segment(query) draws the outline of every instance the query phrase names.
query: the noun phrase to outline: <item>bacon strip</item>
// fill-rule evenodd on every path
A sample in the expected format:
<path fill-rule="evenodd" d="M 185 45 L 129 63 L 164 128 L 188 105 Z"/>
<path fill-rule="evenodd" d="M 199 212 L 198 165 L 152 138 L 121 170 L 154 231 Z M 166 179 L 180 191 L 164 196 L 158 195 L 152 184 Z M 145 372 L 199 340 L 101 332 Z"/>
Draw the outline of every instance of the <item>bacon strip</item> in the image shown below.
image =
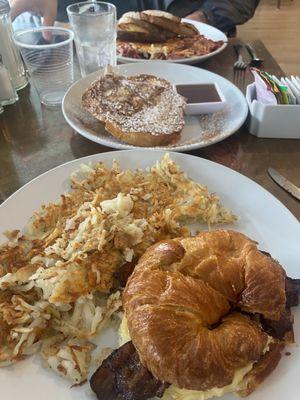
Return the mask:
<path fill-rule="evenodd" d="M 103 362 L 93 375 L 90 381 L 91 388 L 96 393 L 98 400 L 145 400 L 155 397 L 162 397 L 165 390 L 169 385 L 156 379 L 140 362 L 138 354 L 131 341 L 112 352 Z"/>

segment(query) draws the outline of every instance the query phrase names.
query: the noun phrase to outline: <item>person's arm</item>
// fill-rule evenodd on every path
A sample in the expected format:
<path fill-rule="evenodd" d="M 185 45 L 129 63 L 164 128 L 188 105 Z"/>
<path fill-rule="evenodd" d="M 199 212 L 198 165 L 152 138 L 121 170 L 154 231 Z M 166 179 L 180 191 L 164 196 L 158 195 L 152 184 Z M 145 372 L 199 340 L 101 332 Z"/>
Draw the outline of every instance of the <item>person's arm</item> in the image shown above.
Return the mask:
<path fill-rule="evenodd" d="M 186 16 L 187 18 L 203 20 L 203 14 L 205 17 L 207 22 L 225 32 L 228 32 L 235 28 L 236 25 L 242 24 L 249 20 L 254 14 L 257 6 L 260 0 L 204 0 L 202 4 L 197 11 L 193 13 Z"/>
<path fill-rule="evenodd" d="M 57 0 L 13 0 L 10 2 L 11 8 L 11 15 L 13 20 L 18 16 L 26 11 L 35 13 L 43 17 L 43 26 L 50 26 L 54 24 L 56 16 L 57 10 Z"/>

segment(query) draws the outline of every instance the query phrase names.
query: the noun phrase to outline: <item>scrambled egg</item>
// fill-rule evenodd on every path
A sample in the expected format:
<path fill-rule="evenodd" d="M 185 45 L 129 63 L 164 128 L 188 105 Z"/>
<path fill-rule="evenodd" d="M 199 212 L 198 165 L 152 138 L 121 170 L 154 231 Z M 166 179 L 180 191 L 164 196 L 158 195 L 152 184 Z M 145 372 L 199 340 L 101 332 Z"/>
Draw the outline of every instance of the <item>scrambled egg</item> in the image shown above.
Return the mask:
<path fill-rule="evenodd" d="M 166 154 L 163 159 L 147 170 L 122 170 L 115 161 L 111 168 L 100 162 L 92 167 L 85 165 L 71 175 L 71 189 L 69 193 L 61 196 L 60 202 L 47 204 L 32 216 L 23 234 L 18 230 L 7 233 L 8 242 L 0 247 L 0 366 L 9 364 L 43 348 L 41 353 L 52 368 L 75 382 L 86 379 L 89 364 L 91 347 L 88 342 L 91 337 L 99 333 L 112 314 L 120 308 L 121 302 L 115 275 L 119 267 L 125 263 L 139 258 L 151 244 L 163 239 L 189 235 L 190 231 L 186 225 L 190 222 L 204 222 L 208 224 L 231 223 L 236 219 L 231 212 L 222 206 L 217 195 L 209 193 L 207 188 L 189 179 Z"/>

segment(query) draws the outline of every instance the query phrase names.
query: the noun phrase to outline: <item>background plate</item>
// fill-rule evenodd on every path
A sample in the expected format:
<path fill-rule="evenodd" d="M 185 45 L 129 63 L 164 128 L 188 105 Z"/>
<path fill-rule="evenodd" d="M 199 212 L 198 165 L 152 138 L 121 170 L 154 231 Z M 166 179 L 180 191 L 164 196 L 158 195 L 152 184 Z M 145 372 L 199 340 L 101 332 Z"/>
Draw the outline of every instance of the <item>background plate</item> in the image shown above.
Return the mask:
<path fill-rule="evenodd" d="M 198 31 L 209 39 L 216 41 L 222 40 L 224 43 L 221 47 L 214 51 L 206 55 L 191 57 L 183 59 L 173 60 L 165 60 L 166 63 L 168 61 L 173 63 L 190 64 L 195 64 L 201 62 L 210 58 L 214 56 L 222 51 L 226 48 L 228 40 L 226 35 L 223 32 L 212 26 L 207 24 L 189 19 L 183 19 L 183 21 L 193 24 L 198 30 Z M 117 56 L 117 60 L 122 63 L 131 63 L 144 62 L 148 60 L 137 59 L 126 57 L 121 56 Z"/>
<path fill-rule="evenodd" d="M 162 147 L 156 147 L 156 149 L 165 149 L 175 151 L 187 151 L 207 146 L 225 139 L 239 129 L 246 119 L 248 112 L 248 106 L 245 97 L 237 87 L 223 77 L 209 71 L 195 67 L 158 61 L 147 61 L 147 62 L 132 64 L 125 64 L 118 67 L 119 73 L 128 76 L 138 74 L 152 74 L 168 80 L 173 84 L 188 83 L 217 83 L 224 95 L 227 103 L 222 110 L 213 114 L 194 116 L 185 116 L 186 124 L 181 134 L 180 140 L 174 144 Z M 81 108 L 81 97 L 90 84 L 100 76 L 102 72 L 96 71 L 73 84 L 64 97 L 62 105 L 62 110 L 65 118 L 69 125 L 80 134 L 88 139 L 100 144 L 110 147 L 122 149 L 136 148 L 137 147 L 123 143 L 106 132 L 102 123 Z"/>
<path fill-rule="evenodd" d="M 177 153 L 171 153 L 171 158 L 179 164 L 188 174 L 193 179 L 208 186 L 209 190 L 218 194 L 223 204 L 231 209 L 240 218 L 233 228 L 248 235 L 259 242 L 260 248 L 271 253 L 285 268 L 289 276 L 300 278 L 300 248 L 299 244 L 300 226 L 295 217 L 272 195 L 254 182 L 239 173 L 213 162 L 193 156 Z M 144 168 L 152 165 L 163 156 L 164 152 L 158 151 L 137 150 L 133 151 L 111 152 L 90 156 L 72 161 L 47 172 L 32 181 L 16 192 L 0 206 L 1 231 L 23 227 L 32 213 L 42 205 L 50 201 L 58 200 L 59 196 L 69 188 L 69 175 L 83 163 L 102 161 L 110 165 L 113 159 L 119 160 L 122 168 Z M 38 357 L 32 357 L 0 371 L 1 399 L 41 400 L 97 400 L 91 391 L 88 384 L 70 389 L 70 384 L 50 370 L 41 367 L 41 363 Z M 290 346 L 286 350 L 292 354 L 288 357 L 283 355 L 278 367 L 267 379 L 248 399 L 253 400 L 300 400 L 299 374 L 300 368 L 300 348 L 296 346 Z M 117 340 L 116 335 L 113 331 L 107 330 L 101 338 L 101 346 L 114 346 Z M 300 307 L 293 309 L 295 320 L 295 342 L 300 343 Z M 236 400 L 235 395 L 225 395 L 220 400 Z M 2 235 L 0 241 L 4 239 Z"/>

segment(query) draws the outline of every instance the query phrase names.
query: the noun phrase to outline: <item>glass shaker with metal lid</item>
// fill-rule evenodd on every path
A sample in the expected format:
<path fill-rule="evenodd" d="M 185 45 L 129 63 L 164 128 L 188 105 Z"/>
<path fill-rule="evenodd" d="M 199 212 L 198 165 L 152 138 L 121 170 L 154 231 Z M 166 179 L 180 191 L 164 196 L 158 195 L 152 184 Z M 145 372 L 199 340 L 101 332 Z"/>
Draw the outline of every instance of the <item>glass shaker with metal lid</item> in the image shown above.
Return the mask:
<path fill-rule="evenodd" d="M 10 14 L 10 6 L 7 0 L 0 0 L 0 53 L 2 56 L 3 62 L 9 72 L 12 79 L 13 84 L 16 90 L 18 90 L 26 86 L 27 82 L 27 78 L 25 72 L 24 66 L 19 52 L 14 43 L 13 38 L 13 32 L 11 19 Z"/>
<path fill-rule="evenodd" d="M 2 56 L 0 53 L 0 107 L 2 107 L 5 105 L 13 104 L 14 103 L 18 100 L 18 96 L 14 88 L 12 80 L 10 75 L 2 60 Z"/>

